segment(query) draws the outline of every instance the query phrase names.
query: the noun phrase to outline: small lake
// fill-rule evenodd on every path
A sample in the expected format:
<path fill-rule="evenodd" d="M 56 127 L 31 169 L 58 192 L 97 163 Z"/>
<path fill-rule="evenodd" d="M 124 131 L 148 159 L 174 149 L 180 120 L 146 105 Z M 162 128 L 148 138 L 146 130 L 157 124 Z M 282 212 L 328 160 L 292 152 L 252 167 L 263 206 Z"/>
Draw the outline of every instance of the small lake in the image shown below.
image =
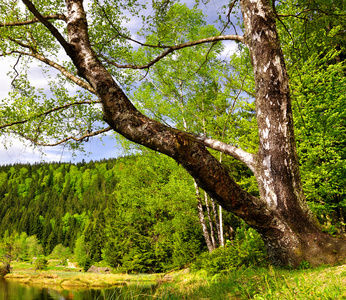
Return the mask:
<path fill-rule="evenodd" d="M 19 283 L 12 279 L 5 279 L 0 277 L 0 300 L 66 300 L 70 299 L 77 300 L 91 300 L 132 299 L 133 295 L 137 299 L 148 299 L 148 296 L 153 294 L 155 290 L 155 286 L 145 286 L 139 287 L 136 285 L 132 285 L 121 287 L 115 287 L 99 289 L 82 289 L 76 288 L 66 289 L 59 287 L 44 286 L 44 287 Z"/>

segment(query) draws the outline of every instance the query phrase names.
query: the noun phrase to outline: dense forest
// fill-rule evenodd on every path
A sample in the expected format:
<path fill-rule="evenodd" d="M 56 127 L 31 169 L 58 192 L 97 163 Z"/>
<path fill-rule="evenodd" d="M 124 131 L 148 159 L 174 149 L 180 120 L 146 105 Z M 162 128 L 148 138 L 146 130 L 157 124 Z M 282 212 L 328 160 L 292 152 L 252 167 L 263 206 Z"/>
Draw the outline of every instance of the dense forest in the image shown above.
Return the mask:
<path fill-rule="evenodd" d="M 81 265 L 106 259 L 113 267 L 121 266 L 127 271 L 155 271 L 184 266 L 206 249 L 198 217 L 196 197 L 193 182 L 186 171 L 166 156 L 148 153 L 141 155 L 136 155 L 96 162 L 70 164 L 66 163 L 24 164 L 7 165 L 0 168 L 0 236 L 24 233 L 29 237 L 36 236 L 43 249 L 45 255 L 50 255 L 57 245 L 61 245 L 78 255 Z M 240 222 L 230 215 L 225 215 L 225 223 L 232 227 Z M 225 236 L 230 235 L 226 229 Z"/>

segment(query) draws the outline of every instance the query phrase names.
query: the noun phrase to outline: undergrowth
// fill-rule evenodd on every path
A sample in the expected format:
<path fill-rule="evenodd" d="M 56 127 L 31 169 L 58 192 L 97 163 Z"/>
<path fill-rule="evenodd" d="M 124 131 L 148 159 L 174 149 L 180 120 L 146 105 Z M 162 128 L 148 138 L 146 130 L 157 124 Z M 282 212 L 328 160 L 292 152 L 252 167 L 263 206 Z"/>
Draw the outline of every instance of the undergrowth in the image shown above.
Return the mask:
<path fill-rule="evenodd" d="M 198 257 L 191 267 L 192 271 L 204 270 L 210 275 L 220 274 L 235 270 L 241 267 L 258 266 L 256 267 L 264 266 L 268 266 L 269 263 L 267 254 L 265 250 L 264 244 L 261 238 L 257 232 L 251 228 L 243 227 L 238 227 L 236 233 L 236 238 L 231 241 L 227 241 L 225 246 L 217 249 L 210 253 L 208 252 L 204 253 Z"/>

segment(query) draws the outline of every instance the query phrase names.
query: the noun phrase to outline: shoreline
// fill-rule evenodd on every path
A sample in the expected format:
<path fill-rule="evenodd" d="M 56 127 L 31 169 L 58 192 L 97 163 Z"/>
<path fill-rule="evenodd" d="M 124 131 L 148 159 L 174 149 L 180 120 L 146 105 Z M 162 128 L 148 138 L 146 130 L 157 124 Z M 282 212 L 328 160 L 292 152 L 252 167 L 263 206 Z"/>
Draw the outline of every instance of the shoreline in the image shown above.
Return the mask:
<path fill-rule="evenodd" d="M 44 271 L 14 270 L 13 272 L 8 274 L 3 277 L 6 280 L 12 280 L 19 283 L 40 286 L 58 287 L 72 289 L 70 288 L 79 289 L 91 289 L 117 287 L 121 287 L 125 285 L 130 285 L 135 284 L 143 286 L 144 285 L 157 285 L 161 280 L 163 274 L 142 274 L 138 275 L 120 274 L 105 274 L 68 271 L 59 271 L 53 270 Z"/>

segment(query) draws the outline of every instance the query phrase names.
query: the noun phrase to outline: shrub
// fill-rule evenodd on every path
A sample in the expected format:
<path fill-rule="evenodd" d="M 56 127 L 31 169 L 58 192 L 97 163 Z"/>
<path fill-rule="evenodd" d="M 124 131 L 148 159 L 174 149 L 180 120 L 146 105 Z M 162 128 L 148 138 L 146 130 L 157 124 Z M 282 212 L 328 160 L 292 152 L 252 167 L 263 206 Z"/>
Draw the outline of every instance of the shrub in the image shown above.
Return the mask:
<path fill-rule="evenodd" d="M 268 264 L 267 254 L 265 250 L 264 244 L 261 238 L 257 232 L 251 228 L 239 227 L 236 232 L 236 238 L 232 241 L 227 241 L 225 246 L 215 250 L 211 253 L 207 252 L 200 255 L 191 267 L 192 271 L 204 270 L 208 272 L 209 275 L 213 275 L 219 273 L 224 273 L 236 268 L 252 266 L 263 266 Z"/>
<path fill-rule="evenodd" d="M 47 269 L 48 264 L 48 260 L 43 256 L 38 257 L 35 261 L 34 264 L 36 270 L 43 270 Z"/>

